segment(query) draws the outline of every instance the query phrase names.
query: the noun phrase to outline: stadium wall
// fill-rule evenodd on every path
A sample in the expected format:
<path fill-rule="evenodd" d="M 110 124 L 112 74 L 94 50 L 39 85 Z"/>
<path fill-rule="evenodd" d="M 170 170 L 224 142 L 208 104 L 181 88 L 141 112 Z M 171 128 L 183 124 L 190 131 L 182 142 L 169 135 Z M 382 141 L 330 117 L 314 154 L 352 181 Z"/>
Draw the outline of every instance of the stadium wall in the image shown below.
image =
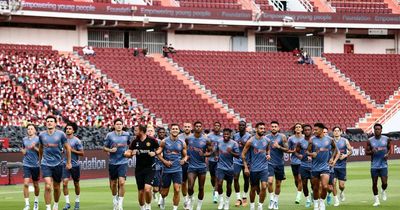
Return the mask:
<path fill-rule="evenodd" d="M 399 46 L 399 42 L 396 43 L 395 39 L 354 39 L 346 38 L 346 34 L 325 34 L 324 37 L 324 53 L 344 53 L 344 44 L 354 44 L 354 53 L 378 54 L 386 54 L 388 49 L 395 49 Z"/>
<path fill-rule="evenodd" d="M 81 163 L 81 179 L 108 178 L 108 155 L 101 150 L 89 150 L 85 152 L 85 157 L 80 159 Z M 8 170 L 6 166 L 8 162 L 17 162 L 22 161 L 22 153 L 0 153 L 0 184 L 8 184 Z M 370 157 L 366 155 L 366 142 L 351 142 L 354 149 L 351 158 L 349 158 L 349 161 L 370 161 Z M 11 170 L 12 183 L 22 183 L 23 172 L 22 168 L 18 169 Z M 390 159 L 400 159 L 400 141 L 393 141 L 391 151 L 392 151 Z M 130 169 L 127 171 L 129 176 L 135 175 L 134 174 L 135 159 L 129 159 L 128 165 Z M 286 166 L 290 164 L 290 158 L 289 154 L 285 153 L 284 157 Z"/>
<path fill-rule="evenodd" d="M 53 29 L 28 28 L 6 27 L 0 27 L 0 43 L 19 44 L 49 45 L 53 46 L 53 49 L 63 51 L 72 51 L 73 46 L 85 46 L 88 42 L 88 34 L 86 26 L 76 26 L 75 30 Z"/>
<path fill-rule="evenodd" d="M 205 50 L 226 51 L 231 51 L 231 36 L 208 35 L 186 35 L 171 33 L 169 31 L 168 36 L 168 43 L 170 43 L 176 48 L 174 49 L 183 50 Z"/>
<path fill-rule="evenodd" d="M 400 130 L 399 126 L 400 118 L 400 109 L 395 115 L 385 122 L 383 124 L 383 131 L 381 132 L 386 133 L 398 131 Z"/>

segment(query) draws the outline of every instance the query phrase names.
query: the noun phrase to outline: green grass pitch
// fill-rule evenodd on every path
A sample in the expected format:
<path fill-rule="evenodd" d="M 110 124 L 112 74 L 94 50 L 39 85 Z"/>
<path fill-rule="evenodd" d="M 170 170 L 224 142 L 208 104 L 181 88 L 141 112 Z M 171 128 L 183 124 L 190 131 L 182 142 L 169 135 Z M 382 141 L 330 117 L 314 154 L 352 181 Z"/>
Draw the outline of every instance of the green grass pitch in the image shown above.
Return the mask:
<path fill-rule="evenodd" d="M 389 163 L 389 174 L 388 199 L 386 202 L 381 200 L 381 206 L 377 207 L 372 207 L 373 199 L 369 168 L 370 162 L 357 162 L 349 163 L 347 173 L 348 180 L 346 184 L 346 200 L 338 207 L 329 206 L 327 209 L 340 209 L 363 210 L 375 209 L 386 210 L 393 210 L 400 209 L 400 192 L 398 186 L 400 186 L 400 160 L 391 160 Z M 81 181 L 81 210 L 107 210 L 112 209 L 112 199 L 107 179 L 94 179 L 92 180 L 85 180 Z M 0 191 L 1 209 L 8 210 L 23 209 L 24 205 L 22 190 L 22 185 L 14 185 L 12 186 L 1 186 Z M 296 193 L 290 167 L 285 167 L 287 180 L 283 182 L 282 192 L 279 201 L 281 210 L 292 209 L 290 210 L 299 209 L 300 210 L 305 209 L 304 204 L 305 199 L 303 198 L 301 204 L 295 204 L 294 201 Z M 137 200 L 137 192 L 134 177 L 128 177 L 124 202 L 124 209 L 129 210 L 138 210 L 139 206 Z M 209 177 L 207 177 L 206 184 L 206 193 L 202 210 L 212 210 L 217 209 L 217 205 L 212 203 L 212 191 Z M 172 188 L 167 199 L 166 209 L 172 209 Z M 43 197 L 43 185 L 41 182 L 40 209 L 45 209 Z M 242 207 L 238 208 L 234 207 L 235 194 L 233 193 L 231 197 L 231 209 L 249 209 L 249 207 Z M 72 204 L 75 198 L 73 191 L 73 185 L 70 185 L 70 197 Z M 64 198 L 61 194 L 59 209 L 64 206 Z M 31 191 L 30 195 L 31 207 L 33 206 L 33 194 Z M 154 202 L 151 209 L 159 209 Z M 244 186 L 241 179 L 241 187 Z M 181 203 L 179 209 L 183 209 Z M 267 210 L 267 205 L 263 208 Z M 195 197 L 197 195 L 195 190 Z"/>

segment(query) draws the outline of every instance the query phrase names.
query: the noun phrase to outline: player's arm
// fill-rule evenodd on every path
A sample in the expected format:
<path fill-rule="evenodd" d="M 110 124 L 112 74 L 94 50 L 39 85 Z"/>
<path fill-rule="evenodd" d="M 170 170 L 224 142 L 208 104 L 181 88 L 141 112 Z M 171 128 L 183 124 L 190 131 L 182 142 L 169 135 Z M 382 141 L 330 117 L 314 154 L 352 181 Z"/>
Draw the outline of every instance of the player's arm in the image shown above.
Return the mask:
<path fill-rule="evenodd" d="M 247 141 L 244 147 L 241 155 L 243 163 L 243 165 L 245 169 L 246 172 L 246 169 L 248 173 L 248 164 L 246 159 L 246 155 L 251 146 L 252 140 L 253 139 L 251 139 Z"/>
<path fill-rule="evenodd" d="M 187 158 L 186 163 L 190 158 L 190 157 L 187 152 L 188 150 L 188 145 L 189 147 L 188 140 L 186 137 L 184 142 L 186 147 L 186 152 L 187 156 L 186 156 Z"/>
<path fill-rule="evenodd" d="M 348 139 L 346 139 L 346 141 L 347 153 L 345 154 L 341 154 L 341 158 L 339 159 L 343 159 L 348 157 L 352 155 L 353 151 L 353 148 L 350 143 Z"/>
<path fill-rule="evenodd" d="M 340 154 L 340 151 L 338 149 L 334 140 L 331 141 L 331 146 L 332 156 L 330 160 L 329 159 L 329 164 L 332 166 L 334 166 L 339 158 Z"/>
<path fill-rule="evenodd" d="M 282 135 L 282 145 L 280 145 L 276 140 L 274 143 L 272 146 L 274 147 L 272 148 L 275 148 L 284 152 L 287 152 L 288 151 L 288 147 L 287 140 L 286 136 Z"/>
<path fill-rule="evenodd" d="M 388 159 L 391 151 L 391 139 L 388 139 L 387 146 L 387 152 L 384 157 L 386 159 Z"/>
<path fill-rule="evenodd" d="M 124 156 L 127 158 L 132 158 L 135 154 L 136 156 L 136 151 L 138 150 L 135 150 L 135 140 L 131 141 L 131 142 L 128 148 L 124 153 Z"/>
<path fill-rule="evenodd" d="M 26 154 L 26 151 L 24 143 L 22 143 L 22 146 L 20 148 L 21 153 L 24 155 Z"/>
<path fill-rule="evenodd" d="M 370 141 L 367 141 L 366 151 L 366 155 L 371 155 L 372 156 L 374 152 L 370 143 Z"/>
<path fill-rule="evenodd" d="M 38 150 L 39 158 L 39 164 L 40 166 L 41 162 L 43 155 L 43 143 L 41 138 L 39 135 L 39 152 Z"/>
<path fill-rule="evenodd" d="M 180 164 L 183 165 L 188 161 L 187 148 L 187 146 L 185 142 L 183 142 L 183 148 L 181 154 L 182 155 L 182 159 L 180 160 Z"/>
<path fill-rule="evenodd" d="M 240 154 L 239 153 L 239 147 L 237 143 L 235 142 L 234 146 L 233 147 L 231 152 L 230 152 L 233 157 L 238 158 L 239 158 Z"/>
<path fill-rule="evenodd" d="M 308 147 L 306 153 L 306 154 L 312 158 L 315 158 L 317 156 L 318 152 L 317 148 L 315 152 L 313 152 L 313 145 L 312 141 L 309 141 Z"/>
<path fill-rule="evenodd" d="M 104 151 L 109 153 L 113 153 L 117 151 L 117 148 L 116 147 L 112 148 L 111 147 L 111 138 L 110 140 L 109 135 L 107 135 L 105 141 L 103 149 Z"/>
<path fill-rule="evenodd" d="M 303 155 L 301 153 L 300 155 L 301 149 L 301 145 L 299 142 L 294 149 L 294 154 L 297 158 L 302 159 L 303 159 Z"/>
<path fill-rule="evenodd" d="M 170 167 L 172 166 L 172 162 L 165 159 L 164 158 L 162 154 L 163 150 L 165 146 L 165 140 L 162 140 L 159 146 L 159 147 L 156 152 L 158 158 L 166 167 Z"/>
<path fill-rule="evenodd" d="M 207 138 L 206 145 L 206 153 L 202 156 L 209 157 L 213 154 L 214 150 L 213 152 L 213 146 L 210 140 L 208 139 Z"/>
<path fill-rule="evenodd" d="M 69 142 L 64 142 L 65 153 L 67 158 L 66 167 L 67 169 L 71 169 L 72 168 L 71 161 L 71 148 L 69 144 L 67 143 Z"/>

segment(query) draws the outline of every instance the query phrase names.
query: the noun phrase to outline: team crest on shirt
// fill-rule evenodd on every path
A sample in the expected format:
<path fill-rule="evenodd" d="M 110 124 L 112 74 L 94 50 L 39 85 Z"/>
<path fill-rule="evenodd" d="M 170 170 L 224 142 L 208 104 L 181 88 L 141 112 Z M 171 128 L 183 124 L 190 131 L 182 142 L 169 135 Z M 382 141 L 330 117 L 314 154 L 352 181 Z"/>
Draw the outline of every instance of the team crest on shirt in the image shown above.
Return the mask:
<path fill-rule="evenodd" d="M 178 150 L 182 149 L 181 148 L 181 145 L 179 143 L 177 146 Z"/>
<path fill-rule="evenodd" d="M 150 141 L 149 143 L 148 141 L 146 144 L 147 147 L 150 147 L 151 145 Z"/>
<path fill-rule="evenodd" d="M 262 142 L 263 147 L 264 147 L 268 144 L 266 142 Z"/>
<path fill-rule="evenodd" d="M 325 142 L 325 146 L 328 146 L 330 143 L 331 142 L 327 141 Z"/>

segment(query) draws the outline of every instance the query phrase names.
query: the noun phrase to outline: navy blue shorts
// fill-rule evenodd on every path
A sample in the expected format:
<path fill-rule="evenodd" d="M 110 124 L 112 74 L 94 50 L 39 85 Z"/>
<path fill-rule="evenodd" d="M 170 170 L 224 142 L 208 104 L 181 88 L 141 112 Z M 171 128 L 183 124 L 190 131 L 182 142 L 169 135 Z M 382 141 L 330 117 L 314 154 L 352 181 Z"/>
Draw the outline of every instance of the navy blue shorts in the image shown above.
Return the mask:
<path fill-rule="evenodd" d="M 372 169 L 371 167 L 371 178 L 378 177 L 388 177 L 388 168 Z"/>
<path fill-rule="evenodd" d="M 40 167 L 33 167 L 23 166 L 23 178 L 32 178 L 33 181 L 38 181 L 40 177 Z"/>
<path fill-rule="evenodd" d="M 126 178 L 127 171 L 128 167 L 128 164 L 115 165 L 109 164 L 109 176 L 110 180 L 115 180 L 119 178 L 120 177 Z"/>
<path fill-rule="evenodd" d="M 200 175 L 206 174 L 207 172 L 207 168 L 192 168 L 189 166 L 187 171 L 188 173 L 192 173 Z"/>
<path fill-rule="evenodd" d="M 250 172 L 250 180 L 251 186 L 258 186 L 260 182 L 267 182 L 268 180 L 268 170 L 262 170 L 264 171 Z"/>
<path fill-rule="evenodd" d="M 244 166 L 243 165 L 235 164 L 234 165 L 234 174 L 235 176 L 240 175 L 241 171 L 244 170 Z"/>
<path fill-rule="evenodd" d="M 293 176 L 298 176 L 300 173 L 300 164 L 296 164 L 298 165 L 291 165 L 292 172 Z"/>
<path fill-rule="evenodd" d="M 138 190 L 143 190 L 146 184 L 147 185 L 152 185 L 153 187 L 153 183 L 155 174 L 155 169 L 154 171 L 152 167 L 148 168 L 140 169 L 136 168 L 135 173 L 135 177 L 137 185 Z"/>
<path fill-rule="evenodd" d="M 324 170 L 320 171 L 311 171 L 311 174 L 312 178 L 320 178 L 321 175 L 326 174 L 324 175 L 329 175 L 330 173 L 330 171 L 328 170 Z"/>
<path fill-rule="evenodd" d="M 311 173 L 311 167 L 308 167 L 300 166 L 300 170 L 299 168 L 300 174 L 302 179 L 310 179 L 312 178 Z"/>
<path fill-rule="evenodd" d="M 335 178 L 341 181 L 347 181 L 347 177 L 346 168 L 334 168 L 334 170 Z"/>
<path fill-rule="evenodd" d="M 70 169 L 68 171 L 64 165 L 62 178 L 65 179 L 69 179 L 71 176 L 74 182 L 79 182 L 80 178 L 80 166 L 77 166 L 73 167 Z"/>
<path fill-rule="evenodd" d="M 268 167 L 268 176 L 271 177 L 271 176 L 275 176 L 275 179 L 280 180 L 285 180 L 286 178 L 285 176 L 284 165 L 273 165 L 269 164 Z"/>
<path fill-rule="evenodd" d="M 216 176 L 217 164 L 218 162 L 209 161 L 208 165 L 209 164 L 208 168 L 209 166 L 209 171 L 211 176 Z"/>
<path fill-rule="evenodd" d="M 234 177 L 234 173 L 235 172 L 221 169 L 218 168 L 216 172 L 216 176 L 218 180 L 226 180 L 228 182 L 232 182 Z"/>
<path fill-rule="evenodd" d="M 183 166 L 182 164 L 182 182 L 186 182 L 187 180 L 187 179 L 188 175 L 187 177 L 188 171 L 188 165 L 186 162 Z"/>
<path fill-rule="evenodd" d="M 162 174 L 163 176 L 162 170 L 155 170 L 154 173 L 154 177 L 152 186 L 155 187 L 160 187 L 162 182 Z"/>
<path fill-rule="evenodd" d="M 182 184 L 182 172 L 180 171 L 181 172 L 167 173 L 163 173 L 162 176 L 162 188 L 169 188 L 171 184 L 171 182 L 175 184 Z"/>
<path fill-rule="evenodd" d="M 50 177 L 52 178 L 54 182 L 60 183 L 61 182 L 64 165 L 62 164 L 60 164 L 56 166 L 51 166 L 41 165 L 42 176 L 43 178 Z"/>

